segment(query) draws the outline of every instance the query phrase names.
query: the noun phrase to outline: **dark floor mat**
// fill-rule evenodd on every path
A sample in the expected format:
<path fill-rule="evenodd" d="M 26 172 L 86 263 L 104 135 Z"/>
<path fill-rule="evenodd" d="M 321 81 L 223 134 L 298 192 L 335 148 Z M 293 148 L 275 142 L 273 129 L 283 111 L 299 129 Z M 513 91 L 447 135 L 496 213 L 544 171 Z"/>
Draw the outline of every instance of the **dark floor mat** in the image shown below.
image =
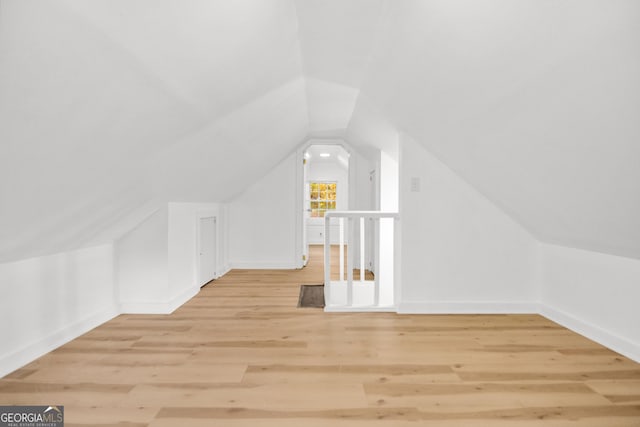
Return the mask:
<path fill-rule="evenodd" d="M 324 285 L 300 285 L 300 294 L 298 303 L 298 307 L 305 307 L 324 308 L 325 304 L 324 295 Z"/>

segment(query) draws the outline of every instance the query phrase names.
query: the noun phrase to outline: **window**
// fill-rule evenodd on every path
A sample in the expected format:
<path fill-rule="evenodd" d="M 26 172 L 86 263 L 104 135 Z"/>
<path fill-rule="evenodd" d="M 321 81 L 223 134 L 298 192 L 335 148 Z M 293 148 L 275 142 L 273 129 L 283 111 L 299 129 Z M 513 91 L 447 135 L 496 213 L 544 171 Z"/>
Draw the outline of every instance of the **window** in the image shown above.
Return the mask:
<path fill-rule="evenodd" d="M 310 207 L 310 217 L 322 218 L 327 210 L 335 210 L 336 206 L 337 182 L 310 182 L 309 185 Z"/>

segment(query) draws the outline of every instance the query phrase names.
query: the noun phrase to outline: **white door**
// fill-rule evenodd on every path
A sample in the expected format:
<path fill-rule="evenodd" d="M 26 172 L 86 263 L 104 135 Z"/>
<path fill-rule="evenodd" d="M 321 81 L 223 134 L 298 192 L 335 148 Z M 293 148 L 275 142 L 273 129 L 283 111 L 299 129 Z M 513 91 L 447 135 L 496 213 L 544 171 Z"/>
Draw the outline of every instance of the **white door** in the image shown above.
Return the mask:
<path fill-rule="evenodd" d="M 205 217 L 200 218 L 199 227 L 199 284 L 201 286 L 216 278 L 216 217 Z"/>

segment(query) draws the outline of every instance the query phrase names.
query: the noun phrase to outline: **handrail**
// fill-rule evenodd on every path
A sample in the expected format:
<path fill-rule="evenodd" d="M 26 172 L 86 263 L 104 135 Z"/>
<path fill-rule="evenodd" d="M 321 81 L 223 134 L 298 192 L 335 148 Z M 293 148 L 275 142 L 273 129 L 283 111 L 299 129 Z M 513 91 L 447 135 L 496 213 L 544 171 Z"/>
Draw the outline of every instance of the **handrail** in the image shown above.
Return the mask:
<path fill-rule="evenodd" d="M 395 212 L 375 211 L 342 211 L 333 210 L 325 212 L 325 218 L 344 217 L 350 217 L 381 218 L 390 218 L 399 219 L 399 213 Z"/>

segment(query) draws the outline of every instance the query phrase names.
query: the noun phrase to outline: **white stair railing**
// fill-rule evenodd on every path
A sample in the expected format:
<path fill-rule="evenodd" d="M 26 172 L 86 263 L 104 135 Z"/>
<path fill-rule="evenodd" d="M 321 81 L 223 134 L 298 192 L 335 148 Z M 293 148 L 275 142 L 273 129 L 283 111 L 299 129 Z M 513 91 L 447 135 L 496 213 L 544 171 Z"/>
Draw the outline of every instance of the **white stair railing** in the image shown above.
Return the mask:
<path fill-rule="evenodd" d="M 326 311 L 356 310 L 363 311 L 393 308 L 395 258 L 394 235 L 399 217 L 397 213 L 374 211 L 330 211 L 325 214 L 324 280 L 325 306 Z M 339 246 L 339 275 L 337 280 L 331 280 L 331 220 L 338 220 Z M 372 248 L 373 265 L 367 266 L 366 260 L 367 248 Z M 368 267 L 373 272 L 373 280 L 366 280 Z M 359 268 L 358 277 L 354 280 L 354 268 Z M 345 246 L 347 250 L 346 273 L 345 277 Z M 359 253 L 356 266 L 355 252 Z M 356 230 L 359 236 L 356 240 Z"/>

